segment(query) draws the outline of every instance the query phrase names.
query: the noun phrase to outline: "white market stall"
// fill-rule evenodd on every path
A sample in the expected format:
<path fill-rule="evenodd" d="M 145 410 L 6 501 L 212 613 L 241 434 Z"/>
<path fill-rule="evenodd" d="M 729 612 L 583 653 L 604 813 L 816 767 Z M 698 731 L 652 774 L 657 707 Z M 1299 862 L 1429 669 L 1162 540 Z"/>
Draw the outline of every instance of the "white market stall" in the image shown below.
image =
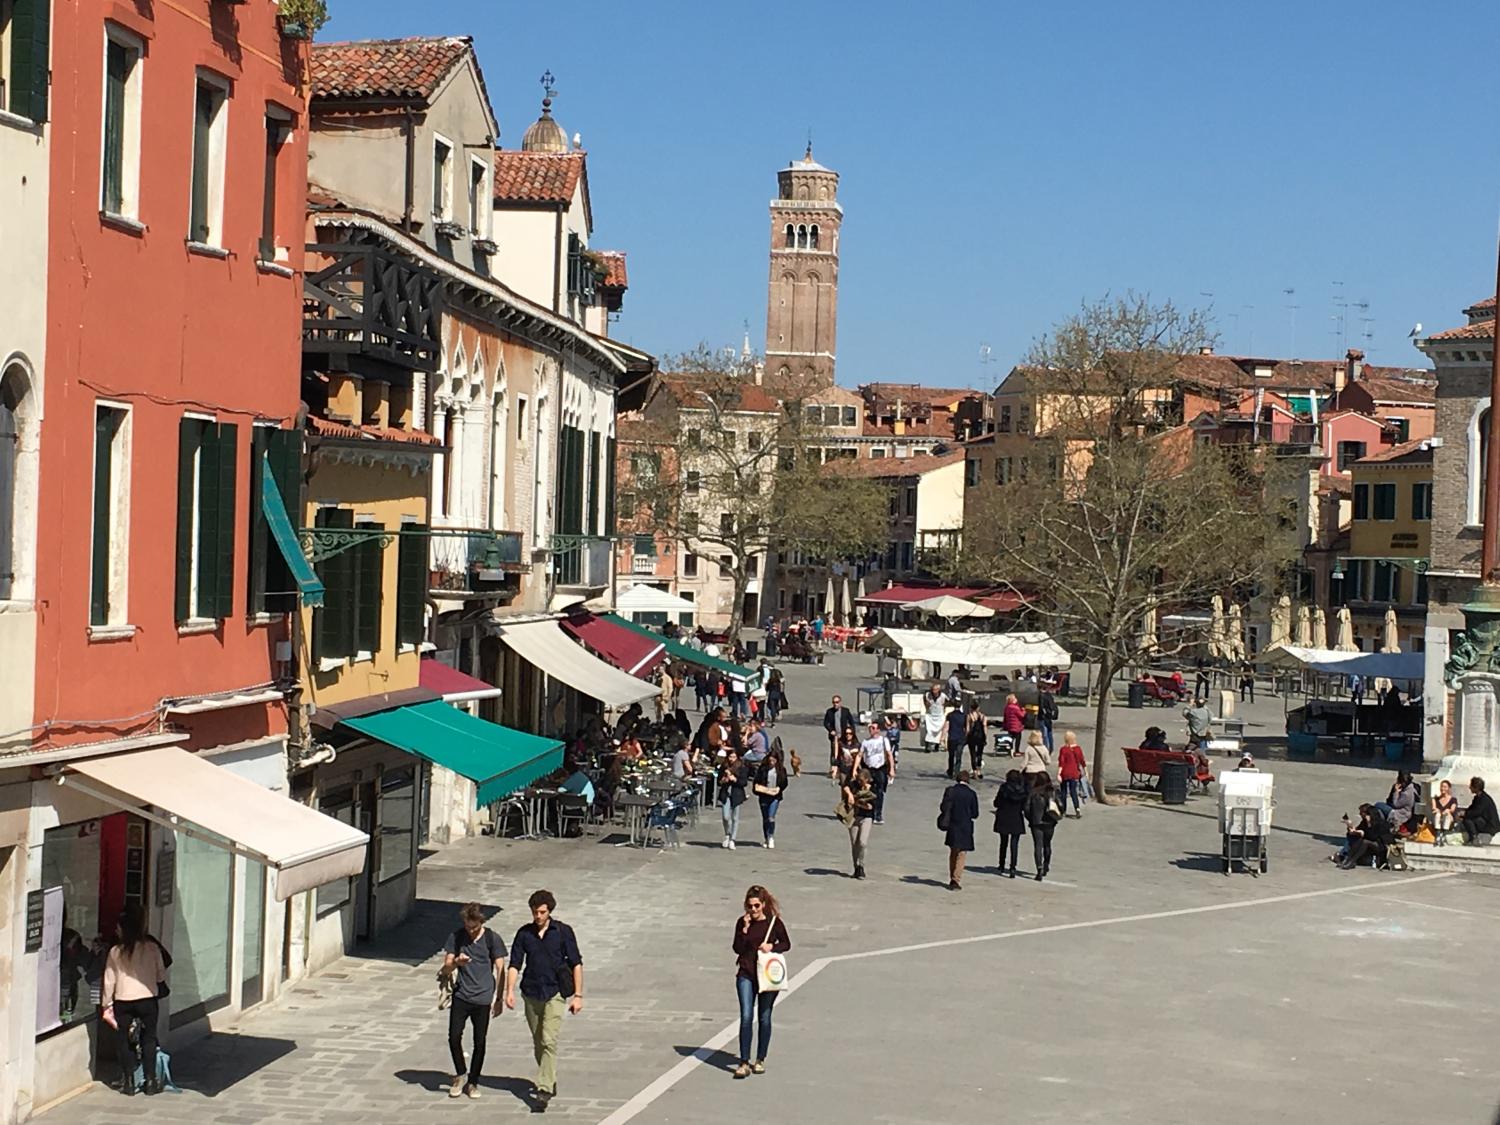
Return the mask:
<path fill-rule="evenodd" d="M 1289 751 L 1313 753 L 1321 736 L 1345 736 L 1354 755 L 1373 754 L 1376 741 L 1383 741 L 1386 758 L 1395 762 L 1414 750 L 1422 729 L 1421 685 L 1424 678 L 1424 653 L 1364 652 L 1280 644 L 1262 653 L 1258 662 L 1274 667 L 1299 671 L 1304 681 L 1304 704 L 1288 711 L 1286 717 Z M 1371 686 L 1376 680 L 1390 681 L 1396 686 L 1380 700 Z M 1349 687 L 1356 676 L 1366 689 L 1358 701 L 1353 698 Z"/>
<path fill-rule="evenodd" d="M 1043 667 L 1069 668 L 1072 662 L 1069 653 L 1044 632 L 986 633 L 950 633 L 912 629 L 886 628 L 877 631 L 867 643 L 883 660 L 892 659 L 907 664 L 941 665 L 949 668 L 961 666 L 973 669 L 1009 669 Z M 880 670 L 883 674 L 887 669 L 883 662 Z M 920 678 L 928 673 L 915 673 Z"/>
<path fill-rule="evenodd" d="M 696 603 L 652 586 L 636 583 L 617 595 L 615 602 L 615 611 L 624 617 L 639 624 L 660 627 L 669 621 L 675 624 L 690 627 L 695 623 Z"/>

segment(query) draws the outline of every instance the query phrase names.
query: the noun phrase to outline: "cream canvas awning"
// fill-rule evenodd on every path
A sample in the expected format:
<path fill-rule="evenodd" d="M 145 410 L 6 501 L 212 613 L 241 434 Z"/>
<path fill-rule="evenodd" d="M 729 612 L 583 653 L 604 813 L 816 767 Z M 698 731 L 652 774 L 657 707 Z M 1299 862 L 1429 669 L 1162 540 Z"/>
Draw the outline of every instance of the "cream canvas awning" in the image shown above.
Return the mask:
<path fill-rule="evenodd" d="M 363 832 L 176 747 L 161 747 L 69 763 L 61 777 L 64 784 L 115 806 L 265 864 L 275 872 L 275 897 L 280 900 L 363 870 L 369 837 Z M 145 805 L 153 806 L 160 814 L 143 811 Z"/>
<path fill-rule="evenodd" d="M 633 676 L 598 658 L 563 631 L 557 620 L 549 620 L 497 625 L 495 631 L 507 646 L 551 677 L 612 708 L 619 708 L 656 696 L 659 686 Z"/>
<path fill-rule="evenodd" d="M 958 633 L 888 628 L 876 633 L 868 643 L 877 650 L 893 651 L 903 660 L 917 660 L 970 667 L 1019 668 L 1043 666 L 1071 667 L 1071 655 L 1044 632 L 1024 632 L 1004 634 Z"/>

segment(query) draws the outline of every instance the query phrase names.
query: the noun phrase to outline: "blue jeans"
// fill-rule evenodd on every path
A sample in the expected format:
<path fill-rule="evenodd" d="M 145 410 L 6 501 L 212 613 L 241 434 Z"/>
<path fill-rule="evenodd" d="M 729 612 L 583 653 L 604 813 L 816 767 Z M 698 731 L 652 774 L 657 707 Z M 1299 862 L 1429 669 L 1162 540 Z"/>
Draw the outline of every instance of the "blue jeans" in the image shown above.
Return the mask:
<path fill-rule="evenodd" d="M 733 804 L 726 800 L 721 803 L 721 813 L 725 834 L 729 839 L 734 840 L 737 836 L 740 813 L 740 805 Z"/>
<path fill-rule="evenodd" d="M 758 1061 L 767 1058 L 772 1031 L 772 1009 L 778 993 L 772 992 L 758 993 L 756 981 L 740 976 L 736 978 L 740 1017 L 739 1043 L 741 1062 L 751 1062 L 752 1033 L 758 1012 L 759 1031 L 758 1036 L 758 1052 L 753 1058 Z"/>
<path fill-rule="evenodd" d="M 731 711 L 733 715 L 744 717 L 749 714 L 747 694 L 736 692 L 731 694 Z"/>
<path fill-rule="evenodd" d="M 776 815 L 782 799 L 759 795 L 759 800 L 761 812 L 764 838 L 769 840 L 774 839 Z"/>
<path fill-rule="evenodd" d="M 1058 800 L 1060 812 L 1066 812 L 1068 796 L 1071 792 L 1075 811 L 1081 811 L 1081 785 L 1077 779 L 1065 779 L 1060 782 Z"/>
<path fill-rule="evenodd" d="M 1044 744 L 1050 753 L 1054 751 L 1054 744 L 1053 727 L 1052 720 L 1048 719 L 1038 719 L 1038 725 Z"/>

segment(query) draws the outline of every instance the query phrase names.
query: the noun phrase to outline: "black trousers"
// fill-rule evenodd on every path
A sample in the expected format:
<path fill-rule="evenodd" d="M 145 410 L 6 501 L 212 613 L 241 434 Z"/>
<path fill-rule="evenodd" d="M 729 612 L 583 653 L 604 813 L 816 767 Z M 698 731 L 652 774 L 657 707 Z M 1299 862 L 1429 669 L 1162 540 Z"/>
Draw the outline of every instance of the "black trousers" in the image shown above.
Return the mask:
<path fill-rule="evenodd" d="M 1034 826 L 1030 829 L 1033 842 L 1034 854 L 1034 860 L 1037 872 L 1045 874 L 1050 868 L 1050 863 L 1052 855 L 1052 840 L 1055 828 L 1053 824 Z"/>
<path fill-rule="evenodd" d="M 467 1083 L 478 1086 L 485 1058 L 487 1032 L 491 1017 L 491 1003 L 472 1003 L 454 997 L 449 1010 L 449 1041 L 454 1076 L 463 1075 L 466 1071 L 462 1043 L 465 1022 L 473 1022 L 473 1049 L 471 1061 L 467 1069 Z"/>
<path fill-rule="evenodd" d="M 1376 858 L 1378 863 L 1385 863 L 1387 854 L 1387 848 L 1385 844 L 1376 842 L 1363 837 L 1356 837 L 1351 840 L 1348 861 L 1351 865 L 1358 865 L 1373 854 Z"/>
<path fill-rule="evenodd" d="M 141 1020 L 140 1050 L 144 1081 L 153 1082 L 157 1073 L 157 1052 L 158 1048 L 157 1029 L 159 1001 L 155 998 L 125 1001 L 115 1000 L 114 1004 L 118 1041 L 117 1051 L 126 1085 L 133 1080 L 134 1056 L 129 1040 L 129 1027 L 133 1017 Z"/>
<path fill-rule="evenodd" d="M 877 769 L 873 768 L 869 770 L 875 795 L 872 813 L 874 819 L 878 822 L 883 820 L 883 807 L 889 779 L 890 764 L 888 760 L 886 764 Z"/>
<path fill-rule="evenodd" d="M 1007 850 L 1010 857 L 1009 870 L 1014 871 L 1018 862 L 1021 837 L 1020 833 L 1000 834 L 998 867 L 1004 870 L 1007 866 Z"/>
<path fill-rule="evenodd" d="M 982 769 L 984 756 L 985 744 L 983 740 L 969 742 L 969 751 L 971 763 L 971 769 L 976 773 Z"/>
<path fill-rule="evenodd" d="M 962 767 L 963 756 L 965 745 L 964 741 L 950 741 L 948 745 L 948 777 L 956 777 Z"/>

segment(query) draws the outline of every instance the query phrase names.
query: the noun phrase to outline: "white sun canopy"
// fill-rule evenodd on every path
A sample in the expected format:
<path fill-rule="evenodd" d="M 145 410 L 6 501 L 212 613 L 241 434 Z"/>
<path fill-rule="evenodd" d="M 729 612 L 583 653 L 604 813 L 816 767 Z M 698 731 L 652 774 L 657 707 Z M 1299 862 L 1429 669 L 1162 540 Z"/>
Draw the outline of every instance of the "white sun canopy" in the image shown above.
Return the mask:
<path fill-rule="evenodd" d="M 1045 632 L 1015 632 L 1006 634 L 954 633 L 893 628 L 877 631 L 869 642 L 874 649 L 895 652 L 902 660 L 916 660 L 977 668 L 1022 668 L 1042 666 L 1071 667 L 1071 656 Z"/>
<path fill-rule="evenodd" d="M 619 593 L 615 600 L 615 611 L 624 614 L 646 613 L 691 614 L 696 612 L 697 606 L 692 602 L 655 587 L 642 584 L 636 584 Z"/>
<path fill-rule="evenodd" d="M 505 644 L 524 659 L 551 677 L 612 708 L 621 708 L 636 702 L 641 702 L 657 694 L 657 685 L 637 678 L 600 659 L 562 631 L 558 621 L 549 619 L 540 621 L 506 624 L 495 630 Z"/>
<path fill-rule="evenodd" d="M 1425 675 L 1424 654 L 1419 652 L 1407 653 L 1352 652 L 1287 645 L 1278 645 L 1260 654 L 1259 662 L 1282 667 L 1299 667 L 1321 674 L 1382 678 L 1394 680 L 1423 680 Z"/>
<path fill-rule="evenodd" d="M 900 608 L 904 610 L 931 613 L 944 619 L 989 618 L 994 616 L 994 610 L 969 600 L 945 594 L 902 604 Z"/>

